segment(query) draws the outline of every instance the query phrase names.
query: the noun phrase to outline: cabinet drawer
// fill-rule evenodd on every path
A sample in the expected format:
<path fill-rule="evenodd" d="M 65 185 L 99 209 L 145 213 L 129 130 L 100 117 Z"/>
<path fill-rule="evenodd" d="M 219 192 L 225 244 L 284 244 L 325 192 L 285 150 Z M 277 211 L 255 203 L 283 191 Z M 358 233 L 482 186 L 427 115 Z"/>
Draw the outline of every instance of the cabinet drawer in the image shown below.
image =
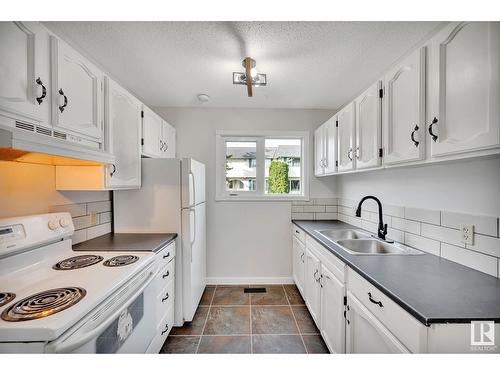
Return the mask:
<path fill-rule="evenodd" d="M 169 262 L 168 264 L 163 266 L 157 274 L 156 274 L 154 282 L 158 289 L 156 290 L 163 290 L 167 284 L 168 285 L 173 279 L 174 281 L 175 273 L 175 262 Z"/>
<path fill-rule="evenodd" d="M 162 317 L 158 322 L 156 329 L 156 333 L 146 352 L 151 353 L 158 354 L 173 326 L 174 320 L 174 309 L 173 304 Z"/>
<path fill-rule="evenodd" d="M 350 268 L 348 268 L 347 279 L 347 286 L 349 291 L 386 327 L 413 353 L 418 353 L 425 352 L 426 338 L 426 327 L 414 318 L 388 297 L 374 286 Z"/>
<path fill-rule="evenodd" d="M 164 316 L 165 314 L 174 303 L 174 294 L 175 292 L 174 287 L 175 283 L 171 282 L 158 294 L 156 304 L 157 311 L 156 312 L 156 316 L 160 318 Z"/>
<path fill-rule="evenodd" d="M 160 260 L 160 267 L 162 267 L 167 264 L 175 257 L 176 251 L 175 241 L 174 241 L 158 252 L 156 255 Z"/>
<path fill-rule="evenodd" d="M 293 230 L 293 234 L 301 243 L 305 244 L 305 236 L 306 236 L 304 231 L 296 225 L 293 225 L 292 232 Z"/>
<path fill-rule="evenodd" d="M 320 261 L 327 266 L 327 267 L 340 281 L 345 282 L 345 275 L 346 265 L 341 260 L 322 245 L 318 243 L 315 239 L 307 235 L 306 236 L 306 248 L 313 251 Z"/>

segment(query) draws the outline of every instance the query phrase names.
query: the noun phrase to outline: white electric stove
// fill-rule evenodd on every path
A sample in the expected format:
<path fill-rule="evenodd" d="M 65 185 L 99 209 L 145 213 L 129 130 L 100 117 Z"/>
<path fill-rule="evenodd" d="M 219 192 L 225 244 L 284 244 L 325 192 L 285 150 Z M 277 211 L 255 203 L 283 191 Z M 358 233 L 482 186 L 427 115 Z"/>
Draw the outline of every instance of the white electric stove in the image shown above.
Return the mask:
<path fill-rule="evenodd" d="M 146 252 L 127 252 L 122 254 L 115 252 L 76 252 L 72 250 L 70 237 L 75 230 L 69 213 L 48 214 L 13 218 L 0 220 L 0 353 L 86 352 L 93 353 L 145 353 L 155 333 L 154 305 L 155 292 L 151 282 L 156 270 L 154 254 Z"/>

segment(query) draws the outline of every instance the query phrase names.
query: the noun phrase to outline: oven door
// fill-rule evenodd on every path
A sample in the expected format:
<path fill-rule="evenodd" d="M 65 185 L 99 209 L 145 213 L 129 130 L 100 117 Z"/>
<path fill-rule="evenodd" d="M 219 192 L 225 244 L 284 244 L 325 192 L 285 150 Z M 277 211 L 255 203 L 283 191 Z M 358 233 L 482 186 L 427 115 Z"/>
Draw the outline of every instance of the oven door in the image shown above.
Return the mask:
<path fill-rule="evenodd" d="M 156 268 L 151 266 L 135 277 L 94 311 L 80 324 L 76 328 L 71 330 L 55 341 L 47 345 L 46 352 L 57 353 L 145 353 L 155 333 L 156 326 L 155 317 L 155 289 L 152 282 Z"/>

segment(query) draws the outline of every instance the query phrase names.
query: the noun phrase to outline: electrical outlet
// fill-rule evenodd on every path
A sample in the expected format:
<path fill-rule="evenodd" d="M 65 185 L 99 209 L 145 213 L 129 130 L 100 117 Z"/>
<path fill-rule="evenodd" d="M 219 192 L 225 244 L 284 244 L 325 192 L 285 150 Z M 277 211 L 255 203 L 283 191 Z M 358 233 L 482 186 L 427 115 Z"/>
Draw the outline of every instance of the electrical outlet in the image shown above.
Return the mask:
<path fill-rule="evenodd" d="M 465 224 L 461 224 L 461 242 L 465 244 L 472 245 L 473 245 L 474 241 L 474 225 Z"/>
<path fill-rule="evenodd" d="M 97 225 L 97 212 L 91 212 L 90 214 L 90 218 L 91 224 L 92 226 Z"/>

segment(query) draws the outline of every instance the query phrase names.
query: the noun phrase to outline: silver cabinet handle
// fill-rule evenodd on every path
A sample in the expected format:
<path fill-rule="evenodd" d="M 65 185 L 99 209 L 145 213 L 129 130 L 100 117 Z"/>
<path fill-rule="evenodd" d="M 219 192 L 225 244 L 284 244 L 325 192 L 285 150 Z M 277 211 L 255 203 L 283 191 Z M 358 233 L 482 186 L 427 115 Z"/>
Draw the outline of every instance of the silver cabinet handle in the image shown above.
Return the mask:
<path fill-rule="evenodd" d="M 314 274 L 313 277 L 317 282 L 319 280 L 315 278 L 317 277 L 316 276 L 318 272 L 318 270 L 316 269 Z"/>
<path fill-rule="evenodd" d="M 348 157 L 350 161 L 354 161 L 353 160 L 352 154 L 353 150 L 354 149 L 350 148 L 347 154 Z"/>
<path fill-rule="evenodd" d="M 358 145 L 356 148 L 355 156 L 358 161 L 360 158 L 360 151 L 359 153 L 360 149 Z"/>
<path fill-rule="evenodd" d="M 169 257 L 170 257 L 170 252 L 169 252 L 165 255 L 163 255 L 163 259 L 165 259 Z"/>
<path fill-rule="evenodd" d="M 166 295 L 163 299 L 162 297 L 162 302 L 164 302 L 169 299 L 169 295 L 168 291 Z"/>
<path fill-rule="evenodd" d="M 163 279 L 169 276 L 169 271 L 167 271 L 165 275 L 164 273 L 162 276 Z"/>
<path fill-rule="evenodd" d="M 167 324 L 166 323 L 165 330 L 164 329 L 161 333 L 161 335 L 164 335 L 167 331 L 168 333 L 169 325 Z"/>
<path fill-rule="evenodd" d="M 300 258 L 303 264 L 304 262 L 304 253 L 302 253 L 300 257 Z"/>

